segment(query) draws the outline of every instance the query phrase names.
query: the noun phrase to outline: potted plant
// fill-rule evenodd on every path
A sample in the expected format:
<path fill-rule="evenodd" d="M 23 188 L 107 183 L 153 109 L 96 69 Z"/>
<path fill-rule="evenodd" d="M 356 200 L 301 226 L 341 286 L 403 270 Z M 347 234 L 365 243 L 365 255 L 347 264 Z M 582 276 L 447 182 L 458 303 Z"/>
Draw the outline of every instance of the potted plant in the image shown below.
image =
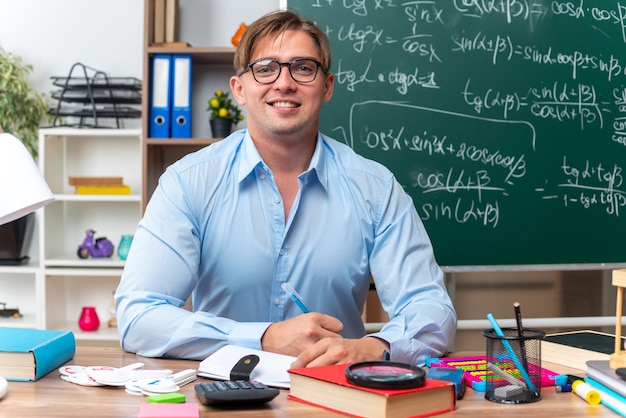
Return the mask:
<path fill-rule="evenodd" d="M 207 109 L 210 113 L 210 121 L 213 137 L 220 138 L 228 136 L 236 124 L 240 121 L 244 119 L 241 109 L 235 104 L 229 96 L 229 93 L 221 90 L 217 90 L 212 98 L 208 101 L 208 105 Z"/>
<path fill-rule="evenodd" d="M 48 106 L 44 96 L 29 86 L 27 79 L 33 69 L 31 65 L 25 64 L 21 58 L 6 51 L 0 47 L 0 128 L 5 132 L 10 133 L 21 140 L 35 159 L 37 155 L 39 126 L 44 121 L 48 111 Z M 0 226 L 0 265 L 23 264 L 29 260 L 27 253 L 30 247 L 34 230 L 35 213 L 32 213 L 14 221 Z"/>
<path fill-rule="evenodd" d="M 27 79 L 33 69 L 31 65 L 25 64 L 20 57 L 5 51 L 0 46 L 0 110 L 0 127 L 6 132 L 11 133 L 22 141 L 33 156 L 37 158 L 38 130 L 48 111 L 48 105 L 43 95 L 29 86 Z"/>

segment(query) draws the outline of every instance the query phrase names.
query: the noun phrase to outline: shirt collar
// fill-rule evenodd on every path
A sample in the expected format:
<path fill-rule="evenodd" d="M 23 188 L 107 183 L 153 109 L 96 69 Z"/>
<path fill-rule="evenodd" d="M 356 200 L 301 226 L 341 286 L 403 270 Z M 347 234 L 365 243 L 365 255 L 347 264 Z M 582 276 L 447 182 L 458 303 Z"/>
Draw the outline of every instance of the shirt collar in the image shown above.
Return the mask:
<path fill-rule="evenodd" d="M 312 180 L 315 176 L 324 189 L 327 190 L 327 185 L 328 179 L 326 167 L 328 158 L 331 158 L 331 154 L 329 150 L 325 145 L 324 137 L 319 132 L 318 134 L 315 151 L 314 151 L 309 168 L 306 173 L 309 173 L 309 179 Z"/>
<path fill-rule="evenodd" d="M 266 167 L 247 130 L 245 130 L 240 147 L 241 162 L 239 166 L 237 182 L 241 182 L 253 172 L 256 167 L 261 167 L 269 171 Z M 300 175 L 309 177 L 309 181 L 316 177 L 322 186 L 327 189 L 328 178 L 326 168 L 326 158 L 330 158 L 331 154 L 328 148 L 324 146 L 325 142 L 323 136 L 318 133 L 316 145 L 308 170 Z"/>
<path fill-rule="evenodd" d="M 239 165 L 239 169 L 237 179 L 238 183 L 242 181 L 252 173 L 256 166 L 264 167 L 264 164 L 249 134 L 249 131 L 246 129 L 240 145 L 240 150 L 239 152 L 241 161 Z"/>

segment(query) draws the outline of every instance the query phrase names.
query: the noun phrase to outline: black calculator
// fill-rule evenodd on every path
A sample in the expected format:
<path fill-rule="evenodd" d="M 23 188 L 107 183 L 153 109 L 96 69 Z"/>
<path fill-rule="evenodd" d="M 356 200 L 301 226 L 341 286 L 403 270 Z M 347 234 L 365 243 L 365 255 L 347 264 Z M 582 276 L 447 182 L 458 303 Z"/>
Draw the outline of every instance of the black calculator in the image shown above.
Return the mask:
<path fill-rule="evenodd" d="M 253 381 L 237 380 L 229 380 L 227 381 L 206 382 L 195 384 L 195 393 L 200 402 L 205 405 L 245 406 L 251 404 L 258 404 L 268 402 L 275 398 L 281 392 L 277 389 L 268 387 L 262 383 Z"/>

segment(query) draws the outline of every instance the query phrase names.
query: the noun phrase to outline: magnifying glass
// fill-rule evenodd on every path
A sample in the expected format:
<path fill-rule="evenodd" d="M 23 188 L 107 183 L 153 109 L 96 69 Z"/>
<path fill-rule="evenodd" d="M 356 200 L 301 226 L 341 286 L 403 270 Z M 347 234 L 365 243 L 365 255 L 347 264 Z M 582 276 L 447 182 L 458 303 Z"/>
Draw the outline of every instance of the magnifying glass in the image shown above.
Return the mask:
<path fill-rule="evenodd" d="M 420 387 L 425 383 L 426 373 L 422 368 L 404 363 L 385 361 L 371 361 L 369 362 L 360 362 L 349 365 L 346 369 L 346 377 L 352 383 L 358 386 L 386 389 L 403 389 Z"/>

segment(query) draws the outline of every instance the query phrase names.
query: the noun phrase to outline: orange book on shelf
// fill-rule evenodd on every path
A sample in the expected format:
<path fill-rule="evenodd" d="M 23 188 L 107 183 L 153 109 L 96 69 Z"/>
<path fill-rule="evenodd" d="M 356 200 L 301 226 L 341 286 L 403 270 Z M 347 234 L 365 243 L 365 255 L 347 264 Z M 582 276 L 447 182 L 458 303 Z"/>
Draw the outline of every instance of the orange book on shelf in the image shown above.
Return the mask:
<path fill-rule="evenodd" d="M 69 176 L 68 182 L 72 186 L 97 185 L 123 185 L 123 177 L 113 176 L 108 177 L 90 176 Z"/>
<path fill-rule="evenodd" d="M 292 369 L 288 370 L 290 377 L 290 392 L 287 398 L 352 416 L 373 416 L 390 418 L 414 416 L 429 416 L 454 410 L 456 403 L 455 387 L 453 383 L 427 378 L 423 386 L 410 389 L 377 389 L 357 386 L 349 382 L 345 376 L 346 364 L 317 367 Z"/>

